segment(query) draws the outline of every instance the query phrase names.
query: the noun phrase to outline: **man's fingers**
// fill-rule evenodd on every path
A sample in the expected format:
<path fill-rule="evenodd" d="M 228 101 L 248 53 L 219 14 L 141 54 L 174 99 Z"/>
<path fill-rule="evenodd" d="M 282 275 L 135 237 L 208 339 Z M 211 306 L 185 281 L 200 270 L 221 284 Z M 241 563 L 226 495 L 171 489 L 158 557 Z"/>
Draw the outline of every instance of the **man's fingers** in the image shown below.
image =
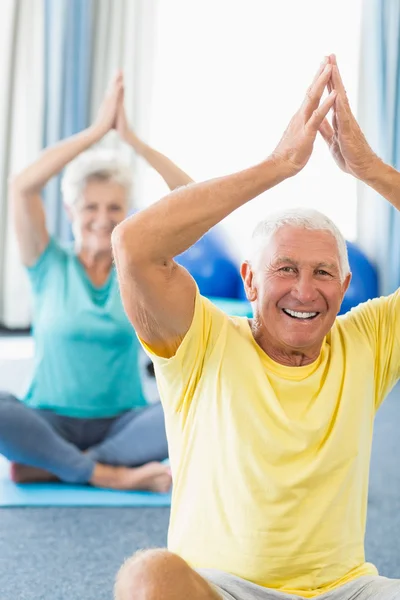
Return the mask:
<path fill-rule="evenodd" d="M 306 128 L 307 132 L 315 135 L 320 128 L 330 110 L 335 102 L 337 95 L 337 93 L 334 89 L 325 100 L 318 108 L 314 110 L 310 118 L 306 124 Z"/>
<path fill-rule="evenodd" d="M 333 66 L 332 71 L 332 78 L 333 88 L 338 92 L 338 97 L 335 106 L 333 125 L 334 125 L 335 131 L 342 129 L 350 124 L 355 118 L 351 110 L 344 85 L 338 68 L 335 55 L 331 55 L 330 60 Z"/>
<path fill-rule="evenodd" d="M 320 70 L 317 74 L 308 90 L 306 97 L 306 101 L 310 99 L 310 97 L 319 93 L 322 95 L 323 90 L 324 90 L 331 75 L 332 67 L 328 62 L 323 62 Z"/>
<path fill-rule="evenodd" d="M 342 132 L 349 128 L 351 126 L 351 122 L 356 122 L 355 118 L 347 102 L 343 98 L 339 93 L 337 99 L 335 106 L 335 124 L 337 133 Z"/>
<path fill-rule="evenodd" d="M 326 64 L 324 69 L 315 82 L 309 89 L 307 93 L 306 97 L 303 103 L 303 109 L 305 116 L 306 123 L 313 113 L 314 110 L 316 110 L 320 102 L 322 95 L 327 84 L 331 76 L 332 68 L 331 64 Z"/>
<path fill-rule="evenodd" d="M 321 135 L 329 146 L 334 136 L 334 131 L 330 124 L 326 118 L 325 117 L 319 128 Z"/>
<path fill-rule="evenodd" d="M 327 55 L 321 63 L 318 69 L 311 85 L 311 86 L 314 85 L 324 70 L 329 61 L 329 57 L 328 59 Z"/>
<path fill-rule="evenodd" d="M 332 78 L 333 88 L 346 99 L 347 99 L 346 91 L 342 80 L 337 66 L 335 63 L 332 67 Z"/>
<path fill-rule="evenodd" d="M 331 76 L 327 84 L 328 93 L 331 93 L 334 88 L 333 89 L 332 77 L 332 73 Z"/>
<path fill-rule="evenodd" d="M 335 133 L 337 134 L 338 132 L 338 126 L 336 114 L 336 102 L 335 105 L 333 109 L 332 122 L 333 128 Z"/>

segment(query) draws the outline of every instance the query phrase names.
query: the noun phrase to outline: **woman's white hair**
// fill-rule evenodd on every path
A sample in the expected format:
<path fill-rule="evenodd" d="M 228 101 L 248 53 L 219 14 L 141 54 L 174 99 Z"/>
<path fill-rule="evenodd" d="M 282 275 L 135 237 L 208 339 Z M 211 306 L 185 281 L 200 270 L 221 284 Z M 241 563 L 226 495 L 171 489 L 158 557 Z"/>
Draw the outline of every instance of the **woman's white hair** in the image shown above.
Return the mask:
<path fill-rule="evenodd" d="M 350 268 L 346 243 L 345 238 L 333 221 L 325 215 L 317 210 L 306 208 L 294 208 L 280 211 L 272 214 L 264 220 L 258 223 L 253 232 L 251 241 L 250 262 L 253 263 L 257 261 L 267 242 L 277 230 L 285 226 L 304 228 L 309 230 L 326 231 L 330 232 L 336 240 L 339 258 L 340 273 L 342 282 L 350 272 Z"/>
<path fill-rule="evenodd" d="M 61 184 L 61 188 L 64 202 L 67 206 L 71 206 L 79 200 L 86 185 L 90 180 L 95 181 L 111 181 L 119 184 L 126 189 L 128 206 L 132 206 L 132 190 L 133 184 L 131 167 L 122 160 L 118 152 L 106 149 L 99 149 L 95 150 L 89 150 L 81 154 L 66 167 Z"/>

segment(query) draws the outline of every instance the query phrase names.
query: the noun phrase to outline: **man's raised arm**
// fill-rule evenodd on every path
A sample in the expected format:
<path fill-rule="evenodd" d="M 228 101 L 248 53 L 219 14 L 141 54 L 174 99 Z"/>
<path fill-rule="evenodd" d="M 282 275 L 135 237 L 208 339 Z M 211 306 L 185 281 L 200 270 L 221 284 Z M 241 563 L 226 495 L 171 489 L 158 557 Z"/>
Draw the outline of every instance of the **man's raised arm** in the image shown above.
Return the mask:
<path fill-rule="evenodd" d="M 175 262 L 174 258 L 192 246 L 210 229 L 235 210 L 260 194 L 300 171 L 308 162 L 319 127 L 335 101 L 335 90 L 321 103 L 322 95 L 331 76 L 332 65 L 322 63 L 301 107 L 294 116 L 277 147 L 269 159 L 253 167 L 232 175 L 177 189 L 160 201 L 123 222 L 114 231 L 112 241 L 123 301 L 126 312 L 139 336 L 156 353 L 165 357 L 173 356 L 190 326 L 193 317 L 196 289 L 195 282 L 186 270 Z"/>

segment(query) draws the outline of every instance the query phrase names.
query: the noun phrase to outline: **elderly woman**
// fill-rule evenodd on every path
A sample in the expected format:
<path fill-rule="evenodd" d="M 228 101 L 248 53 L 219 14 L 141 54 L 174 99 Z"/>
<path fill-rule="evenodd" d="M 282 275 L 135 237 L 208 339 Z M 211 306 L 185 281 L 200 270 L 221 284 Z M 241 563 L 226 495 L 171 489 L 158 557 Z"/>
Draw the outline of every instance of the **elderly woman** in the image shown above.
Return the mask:
<path fill-rule="evenodd" d="M 0 395 L 0 453 L 11 461 L 11 478 L 17 482 L 60 480 L 72 483 L 88 483 L 94 486 L 128 490 L 141 489 L 166 492 L 171 486 L 170 470 L 160 462 L 168 456 L 162 408 L 159 403 L 146 407 L 141 385 L 138 362 L 139 343 L 122 307 L 111 252 L 111 234 L 115 226 L 127 216 L 131 191 L 131 178 L 128 168 L 104 151 L 87 150 L 113 128 L 163 177 L 170 189 L 189 183 L 191 179 L 166 158 L 140 141 L 128 126 L 123 105 L 123 77 L 120 73 L 115 79 L 101 106 L 97 119 L 91 127 L 47 150 L 10 183 L 15 224 L 20 251 L 32 285 L 34 304 L 35 371 L 31 385 L 22 401 L 6 394 Z M 74 233 L 74 249 L 64 249 L 49 234 L 46 228 L 44 208 L 40 193 L 45 184 L 68 164 L 62 186 L 65 205 Z"/>

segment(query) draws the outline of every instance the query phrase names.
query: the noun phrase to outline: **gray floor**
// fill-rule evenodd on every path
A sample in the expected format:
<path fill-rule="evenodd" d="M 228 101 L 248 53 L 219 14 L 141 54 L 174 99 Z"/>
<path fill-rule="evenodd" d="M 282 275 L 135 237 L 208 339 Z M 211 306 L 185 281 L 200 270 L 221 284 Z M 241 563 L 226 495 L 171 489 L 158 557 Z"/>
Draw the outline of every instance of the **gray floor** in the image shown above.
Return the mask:
<path fill-rule="evenodd" d="M 165 545 L 169 510 L 165 509 L 81 509 L 71 508 L 67 509 L 1 509 L 0 514 L 0 600 L 111 600 L 113 580 L 118 567 L 126 557 L 139 548 Z M 367 558 L 376 564 L 383 575 L 400 578 L 400 437 L 398 432 L 400 425 L 400 388 L 397 388 L 379 412 L 376 423 L 371 479 L 368 524 L 366 544 Z"/>
<path fill-rule="evenodd" d="M 34 508 L 30 509 L 3 509 L 0 514 L 0 600 L 111 600 L 114 577 L 123 560 L 140 548 L 155 546 L 165 546 L 169 509 L 123 509 L 71 508 L 45 509 Z"/>
<path fill-rule="evenodd" d="M 378 412 L 375 424 L 374 443 L 371 468 L 366 545 L 367 560 L 373 561 L 383 575 L 394 578 L 400 578 L 400 434 L 400 383 L 386 400 Z"/>

